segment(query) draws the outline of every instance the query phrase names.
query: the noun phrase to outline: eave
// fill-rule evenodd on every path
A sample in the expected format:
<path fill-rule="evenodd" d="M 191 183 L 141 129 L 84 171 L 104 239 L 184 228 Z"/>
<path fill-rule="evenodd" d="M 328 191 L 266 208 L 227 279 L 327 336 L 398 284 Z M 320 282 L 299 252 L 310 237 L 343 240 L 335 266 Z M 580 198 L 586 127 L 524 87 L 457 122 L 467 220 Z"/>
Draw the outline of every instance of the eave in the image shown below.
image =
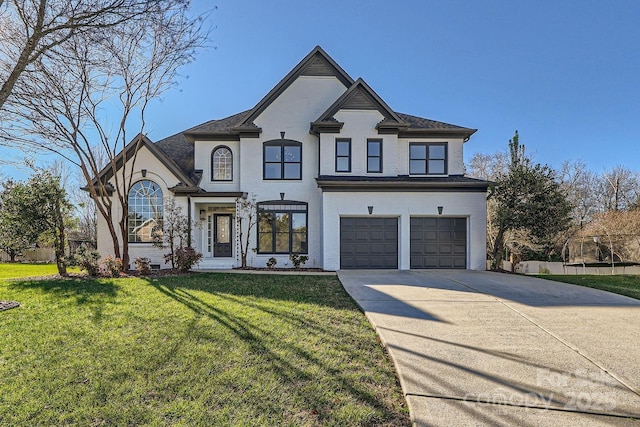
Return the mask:
<path fill-rule="evenodd" d="M 381 177 L 357 176 L 347 177 L 321 176 L 316 179 L 317 186 L 324 191 L 401 191 L 442 192 L 479 192 L 486 193 L 490 183 L 486 181 L 479 180 L 463 177 L 409 177 L 405 176 L 391 177 Z"/>
<path fill-rule="evenodd" d="M 227 132 L 184 132 L 184 136 L 192 142 L 196 140 L 226 141 L 240 141 L 240 138 L 258 138 L 263 129 L 255 125 L 251 126 L 247 125 L 237 126 L 232 128 Z"/>
<path fill-rule="evenodd" d="M 463 139 L 464 142 L 468 141 L 473 134 L 478 131 L 475 129 L 464 128 L 454 129 L 435 129 L 413 128 L 408 128 L 398 132 L 398 138 L 450 138 Z"/>
<path fill-rule="evenodd" d="M 321 133 L 340 133 L 344 125 L 344 122 L 340 122 L 334 119 L 334 120 L 315 121 L 310 123 L 310 133 L 315 135 L 319 135 Z"/>

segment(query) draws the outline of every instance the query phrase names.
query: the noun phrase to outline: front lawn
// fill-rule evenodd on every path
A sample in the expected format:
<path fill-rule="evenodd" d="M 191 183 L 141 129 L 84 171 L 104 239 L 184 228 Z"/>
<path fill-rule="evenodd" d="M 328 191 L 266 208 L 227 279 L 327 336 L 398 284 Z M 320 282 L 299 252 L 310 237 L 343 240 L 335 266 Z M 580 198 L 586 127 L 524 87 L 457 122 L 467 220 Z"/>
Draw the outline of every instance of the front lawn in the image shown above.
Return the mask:
<path fill-rule="evenodd" d="M 55 275 L 57 274 L 57 269 L 56 264 L 52 263 L 0 263 L 0 279 L 13 278 L 36 277 Z M 80 272 L 77 267 L 68 268 L 68 272 Z M 0 293 L 0 300 L 2 296 Z"/>
<path fill-rule="evenodd" d="M 631 297 L 636 299 L 640 299 L 640 276 L 636 275 L 541 275 L 540 278 L 579 285 L 598 289 Z"/>
<path fill-rule="evenodd" d="M 0 425 L 24 426 L 31 425 L 154 425 L 210 426 L 215 425 L 409 425 L 408 413 L 391 364 L 371 327 L 334 276 L 289 276 L 210 273 L 179 277 L 80 280 L 0 281 L 0 299 L 19 301 L 23 306 L 0 312 Z"/>

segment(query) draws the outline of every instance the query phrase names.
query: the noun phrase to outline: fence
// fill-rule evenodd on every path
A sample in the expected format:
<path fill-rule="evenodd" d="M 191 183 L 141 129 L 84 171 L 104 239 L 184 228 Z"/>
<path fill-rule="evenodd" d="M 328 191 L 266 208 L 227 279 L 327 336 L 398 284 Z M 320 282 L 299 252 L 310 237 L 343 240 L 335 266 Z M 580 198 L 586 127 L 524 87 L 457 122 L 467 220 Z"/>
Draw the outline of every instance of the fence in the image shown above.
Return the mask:
<path fill-rule="evenodd" d="M 22 251 L 21 255 L 16 257 L 16 261 L 21 262 L 55 262 L 55 250 L 52 248 L 35 248 Z M 94 241 L 77 239 L 72 239 L 67 241 L 68 245 L 66 252 L 67 255 L 71 254 L 75 254 L 79 246 L 84 245 L 91 249 L 95 249 L 96 245 Z M 5 252 L 0 249 L 0 262 L 9 262 L 11 257 Z"/>
<path fill-rule="evenodd" d="M 28 249 L 23 251 L 21 255 L 16 257 L 16 261 L 39 262 L 55 262 L 55 252 L 53 248 L 36 248 L 34 249 Z M 5 262 L 10 261 L 10 256 L 3 251 L 0 251 L 0 261 Z"/>
<path fill-rule="evenodd" d="M 597 275 L 608 274 L 640 274 L 640 235 L 619 234 L 617 235 L 599 235 L 572 237 L 565 242 L 562 252 L 563 262 L 523 261 L 514 266 L 514 271 L 526 274 L 593 274 Z"/>

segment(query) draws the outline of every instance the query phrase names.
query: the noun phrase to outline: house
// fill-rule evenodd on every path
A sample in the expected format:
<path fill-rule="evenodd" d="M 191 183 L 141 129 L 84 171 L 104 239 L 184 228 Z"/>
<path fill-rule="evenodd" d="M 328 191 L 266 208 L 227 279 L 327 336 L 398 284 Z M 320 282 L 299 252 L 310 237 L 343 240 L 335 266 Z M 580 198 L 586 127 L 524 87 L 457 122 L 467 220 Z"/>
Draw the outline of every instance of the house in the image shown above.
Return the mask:
<path fill-rule="evenodd" d="M 271 257 L 277 258 L 277 267 L 291 266 L 289 253 L 307 254 L 307 266 L 330 270 L 363 268 L 407 269 L 448 268 L 485 269 L 486 197 L 488 182 L 464 176 L 463 146 L 477 130 L 396 112 L 362 79 L 353 80 L 324 50 L 317 46 L 250 110 L 193 127 L 154 143 L 143 136 L 133 171 L 133 182 L 129 195 L 129 238 L 131 259 L 144 256 L 163 266 L 162 250 L 151 246 L 149 225 L 160 220 L 167 197 L 173 197 L 188 214 L 193 228 L 192 245 L 204 255 L 200 268 L 228 268 L 240 265 L 239 239 L 241 227 L 237 200 L 255 198 L 260 220 L 251 232 L 248 264 L 263 268 Z M 112 251 L 107 225 L 101 217 L 98 226 L 98 249 L 104 256 Z M 112 180 L 107 171 L 100 178 Z M 124 151 L 135 149 L 133 141 Z"/>

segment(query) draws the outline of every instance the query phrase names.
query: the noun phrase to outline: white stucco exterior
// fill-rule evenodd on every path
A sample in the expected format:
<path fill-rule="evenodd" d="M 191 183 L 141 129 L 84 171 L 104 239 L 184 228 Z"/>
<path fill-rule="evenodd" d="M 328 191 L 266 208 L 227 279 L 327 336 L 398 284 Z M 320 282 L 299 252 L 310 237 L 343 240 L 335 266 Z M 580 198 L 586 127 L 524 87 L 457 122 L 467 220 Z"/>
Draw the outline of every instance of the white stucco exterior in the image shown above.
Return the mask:
<path fill-rule="evenodd" d="M 397 217 L 399 230 L 398 246 L 399 258 L 399 269 L 406 270 L 410 269 L 409 258 L 410 229 L 409 222 L 410 217 L 439 216 L 437 206 L 443 206 L 443 217 L 467 217 L 467 269 L 486 270 L 486 197 L 484 193 L 461 193 L 375 192 L 324 192 L 323 197 L 323 244 L 324 250 L 323 267 L 328 270 L 340 270 L 340 217 Z M 368 206 L 373 206 L 373 213 L 368 215 Z"/>
<path fill-rule="evenodd" d="M 159 185 L 164 199 L 174 197 L 169 188 L 177 184 L 178 180 L 168 168 L 144 146 L 139 150 L 134 163 L 131 159 L 126 164 L 125 170 L 130 171 L 133 184 L 141 180 L 150 180 Z M 129 243 L 129 250 L 131 265 L 137 257 L 146 257 L 151 259 L 151 264 L 165 268 L 164 257 L 165 250 L 155 247 L 150 243 Z M 114 253 L 113 240 L 105 220 L 102 216 L 98 214 L 97 233 L 97 249 L 103 258 Z M 113 200 L 113 209 L 114 225 L 118 239 L 123 240 L 120 232 L 119 223 L 122 217 L 122 208 L 114 195 Z M 176 197 L 176 204 L 182 208 L 183 212 L 187 213 L 187 197 Z M 115 186 L 115 181 L 112 177 L 108 182 Z M 144 169 L 146 176 L 141 175 Z M 123 184 L 121 177 L 119 184 Z"/>
<path fill-rule="evenodd" d="M 415 133 L 401 133 L 412 124 L 399 123 L 396 130 L 386 128 L 380 132 L 379 123 L 392 124 L 399 119 L 362 81 L 355 82 L 335 66 L 324 52 L 316 48 L 252 110 L 231 122 L 207 123 L 195 128 L 199 133 L 185 132 L 182 148 L 192 144 L 193 170 L 184 170 L 183 166 L 171 165 L 146 148 L 140 151 L 134 170 L 134 182 L 142 178 L 142 169 L 146 170 L 146 177 L 159 185 L 165 197 L 173 197 L 173 191 L 183 185 L 189 189 L 176 192 L 175 197 L 184 212 L 191 215 L 193 246 L 205 256 L 199 268 L 232 268 L 240 265 L 240 223 L 236 203 L 239 197 L 245 197 L 258 203 L 306 204 L 307 266 L 335 270 L 340 269 L 340 217 L 358 216 L 398 218 L 398 269 L 409 269 L 409 221 L 412 216 L 426 217 L 439 215 L 436 207 L 443 206 L 442 216 L 467 219 L 466 268 L 485 269 L 486 189 L 482 183 L 464 181 L 463 142 L 473 133 L 472 129 L 451 127 L 410 129 Z M 265 174 L 265 143 L 276 144 L 283 140 L 301 146 L 301 179 L 266 179 Z M 446 169 L 445 175 L 409 177 L 409 145 L 414 142 L 446 144 Z M 231 256 L 215 254 L 212 222 L 216 215 L 232 215 L 233 247 Z M 263 268 L 271 257 L 276 258 L 278 267 L 290 267 L 289 254 L 258 253 L 258 227 L 254 227 L 249 235 L 248 265 Z M 233 177 L 228 181 L 212 180 L 212 152 L 220 146 L 228 147 L 233 157 Z M 154 248 L 150 243 L 130 243 L 131 261 L 138 257 L 148 257 L 164 268 L 163 250 Z M 367 143 L 369 139 L 382 141 L 382 172 L 367 172 Z M 336 172 L 336 142 L 338 138 L 351 140 L 350 172 Z M 98 224 L 98 249 L 104 257 L 113 252 L 106 225 L 101 219 Z M 328 178 L 342 180 L 340 188 L 322 183 Z M 360 98 L 341 109 L 355 91 Z M 313 127 L 320 117 L 327 123 L 326 127 Z M 183 182 L 193 176 L 201 176 L 199 182 Z M 242 235 L 247 234 L 245 221 Z M 370 215 L 367 206 L 374 206 Z M 123 212 L 117 212 L 117 220 Z"/>

